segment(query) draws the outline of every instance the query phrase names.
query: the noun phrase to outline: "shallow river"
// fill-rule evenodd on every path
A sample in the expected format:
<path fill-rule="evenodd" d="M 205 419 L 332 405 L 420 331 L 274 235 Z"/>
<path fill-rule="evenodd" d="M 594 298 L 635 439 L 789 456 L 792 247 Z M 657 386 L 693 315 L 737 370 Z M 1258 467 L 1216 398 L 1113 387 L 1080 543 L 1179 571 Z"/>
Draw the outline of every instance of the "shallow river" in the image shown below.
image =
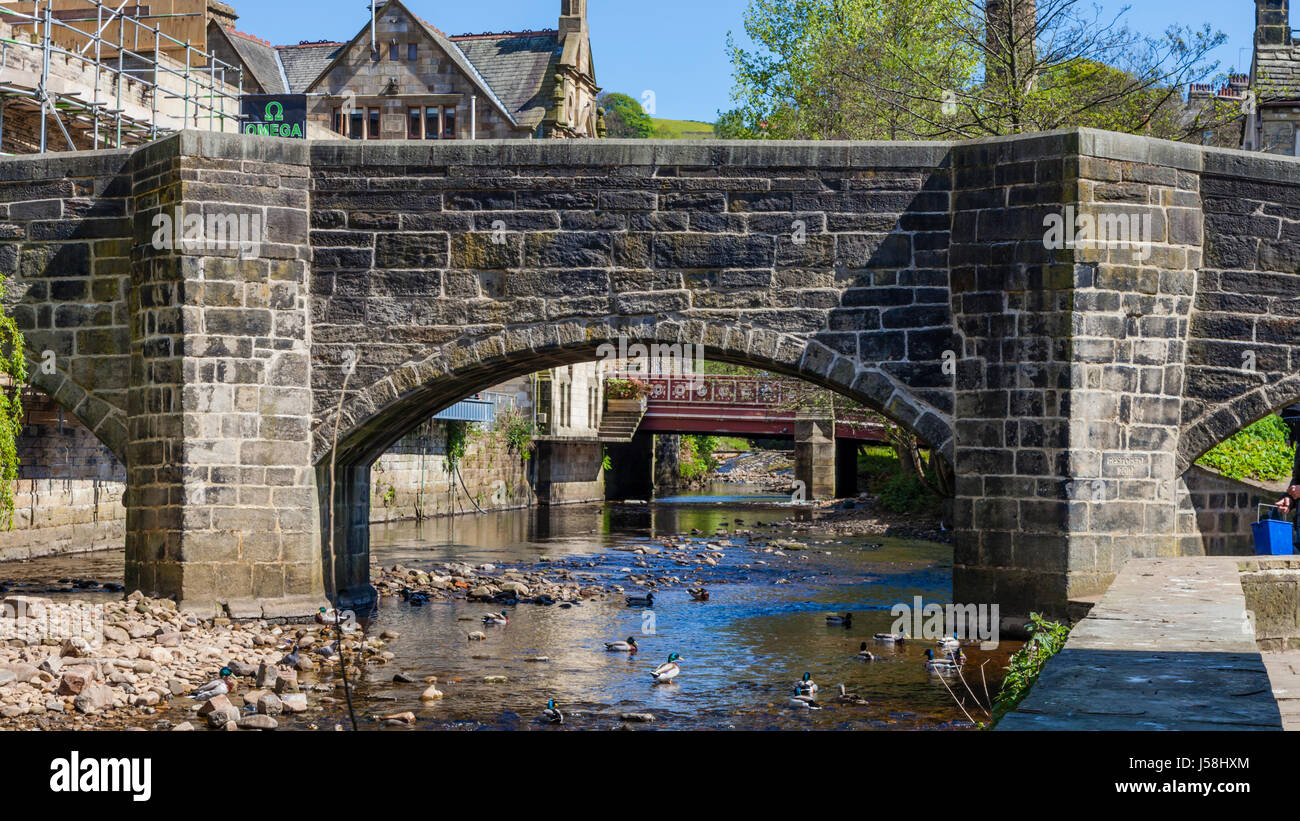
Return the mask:
<path fill-rule="evenodd" d="M 371 669 L 355 693 L 358 717 L 371 729 L 370 715 L 411 709 L 421 729 L 517 728 L 546 730 L 619 727 L 621 713 L 652 713 L 657 721 L 639 726 L 678 729 L 794 729 L 955 728 L 970 726 L 942 680 L 924 670 L 926 642 L 916 641 L 897 649 L 871 642 L 871 635 L 891 629 L 891 606 L 921 596 L 928 602 L 948 603 L 951 592 L 951 549 L 947 546 L 870 537 L 839 538 L 797 533 L 811 548 L 780 559 L 753 549 L 732 549 L 706 577 L 712 600 L 694 603 L 682 587 L 656 594 L 652 616 L 617 599 L 567 608 L 519 604 L 508 626 L 486 628 L 487 641 L 466 641 L 492 606 L 455 600 L 412 607 L 398 598 L 384 598 L 367 628 L 401 633 L 388 644 L 397 660 Z M 746 494 L 744 487 L 720 486 L 704 493 L 658 500 L 652 506 L 590 505 L 376 526 L 371 533 L 374 563 L 424 568 L 451 561 L 527 569 L 540 559 L 606 582 L 627 584 L 628 572 L 696 578 L 687 568 L 631 552 L 636 546 L 657 547 L 652 537 L 686 535 L 716 543 L 730 540 L 712 535 L 720 528 L 752 529 L 766 540 L 789 535 L 780 528 L 754 528 L 757 522 L 780 522 L 794 512 L 778 498 Z M 11 581 L 90 577 L 102 581 L 121 581 L 121 551 L 0 566 L 0 578 Z M 1004 641 L 995 651 L 968 648 L 968 680 L 983 695 L 980 667 L 994 693 L 1008 658 L 1020 643 Z M 821 686 L 822 711 L 795 710 L 787 705 L 793 684 L 806 670 Z M 682 674 L 671 684 L 653 685 L 649 672 L 673 651 L 682 654 Z M 288 724 L 330 726 L 347 715 L 340 700 Z M 567 715 L 563 729 L 540 723 L 539 712 L 552 697 Z M 603 642 L 635 636 L 642 651 L 632 655 L 604 651 Z M 835 703 L 834 690 L 839 683 L 870 702 L 865 706 Z M 433 675 L 445 698 L 422 705 L 423 678 Z M 852 628 L 827 626 L 826 613 L 853 611 Z M 856 657 L 862 640 L 882 659 L 867 664 Z M 399 670 L 416 683 L 392 683 Z M 505 683 L 485 683 L 487 676 L 506 676 Z M 163 710 L 158 717 L 183 718 Z"/>

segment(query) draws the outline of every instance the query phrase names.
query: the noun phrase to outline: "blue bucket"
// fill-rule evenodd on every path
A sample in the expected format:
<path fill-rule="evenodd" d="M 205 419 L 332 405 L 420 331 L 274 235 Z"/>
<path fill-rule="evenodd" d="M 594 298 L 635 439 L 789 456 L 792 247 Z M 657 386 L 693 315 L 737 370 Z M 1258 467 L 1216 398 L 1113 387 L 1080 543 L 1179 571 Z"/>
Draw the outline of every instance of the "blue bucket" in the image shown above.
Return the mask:
<path fill-rule="evenodd" d="M 1293 527 L 1291 523 L 1283 519 L 1267 518 L 1252 524 L 1255 551 L 1257 555 L 1294 555 Z M 1277 509 L 1267 505 L 1259 505 L 1260 509 L 1267 507 L 1275 511 Z"/>

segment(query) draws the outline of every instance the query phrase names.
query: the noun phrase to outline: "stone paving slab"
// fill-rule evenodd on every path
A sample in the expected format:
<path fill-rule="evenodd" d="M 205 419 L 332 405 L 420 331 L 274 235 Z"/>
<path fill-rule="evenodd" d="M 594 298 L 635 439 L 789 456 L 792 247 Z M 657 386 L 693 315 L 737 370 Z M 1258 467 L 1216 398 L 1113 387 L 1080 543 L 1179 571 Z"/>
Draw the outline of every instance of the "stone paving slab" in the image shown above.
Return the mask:
<path fill-rule="evenodd" d="M 1300 651 L 1290 651 L 1279 653 L 1264 653 L 1263 660 L 1269 674 L 1273 693 L 1280 711 L 1284 730 L 1290 731 L 1300 730 Z"/>
<path fill-rule="evenodd" d="M 1061 654 L 1049 661 L 1026 701 L 997 725 L 1002 730 L 1283 730 L 1283 716 L 1272 693 L 1275 688 L 1246 617 L 1237 559 L 1217 558 L 1140 559 L 1130 561 L 1089 615 L 1075 627 Z M 1300 678 L 1295 672 L 1294 694 L 1300 699 Z"/>

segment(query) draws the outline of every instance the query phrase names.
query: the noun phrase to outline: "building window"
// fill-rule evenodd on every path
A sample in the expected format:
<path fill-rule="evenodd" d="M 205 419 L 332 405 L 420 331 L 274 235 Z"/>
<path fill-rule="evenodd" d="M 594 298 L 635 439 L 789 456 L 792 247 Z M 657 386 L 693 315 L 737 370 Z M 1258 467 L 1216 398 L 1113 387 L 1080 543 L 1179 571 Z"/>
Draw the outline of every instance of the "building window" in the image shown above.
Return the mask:
<path fill-rule="evenodd" d="M 389 53 L 389 60 L 394 61 L 400 60 L 399 44 L 394 42 L 390 44 Z"/>
<path fill-rule="evenodd" d="M 455 139 L 457 135 L 456 130 L 456 111 L 455 107 L 449 106 L 444 109 L 444 128 L 443 132 L 444 138 Z"/>
<path fill-rule="evenodd" d="M 364 114 L 364 110 L 355 108 L 351 111 L 349 119 L 347 135 L 350 139 L 357 140 L 363 139 L 364 135 L 364 127 L 365 121 Z"/>
<path fill-rule="evenodd" d="M 380 108 L 367 108 L 367 129 L 366 138 L 372 140 L 376 140 L 380 138 Z"/>
<path fill-rule="evenodd" d="M 331 116 L 331 129 L 336 133 L 341 135 L 345 133 L 344 124 L 344 120 L 342 114 L 342 108 L 333 106 Z"/>
<path fill-rule="evenodd" d="M 413 140 L 418 140 L 423 138 L 422 126 L 423 122 L 422 117 L 422 109 L 418 107 L 408 108 L 408 139 Z"/>
<path fill-rule="evenodd" d="M 419 58 L 419 48 L 418 43 L 408 43 L 408 54 L 407 59 L 410 61 L 417 61 Z"/>
<path fill-rule="evenodd" d="M 440 135 L 440 108 L 436 106 L 429 106 L 425 108 L 425 126 L 424 135 L 425 139 L 438 139 Z"/>

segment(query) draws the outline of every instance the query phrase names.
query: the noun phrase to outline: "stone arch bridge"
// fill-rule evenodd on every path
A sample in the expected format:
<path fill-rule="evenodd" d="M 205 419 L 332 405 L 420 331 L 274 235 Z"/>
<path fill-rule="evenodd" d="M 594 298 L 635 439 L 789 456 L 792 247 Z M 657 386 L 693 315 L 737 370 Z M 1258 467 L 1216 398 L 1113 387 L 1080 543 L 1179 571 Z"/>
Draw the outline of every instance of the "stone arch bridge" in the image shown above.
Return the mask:
<path fill-rule="evenodd" d="M 955 596 L 962 602 L 1000 602 L 1005 612 L 1062 611 L 1068 598 L 1102 590 L 1128 557 L 1203 553 L 1204 545 L 1182 476 L 1215 443 L 1300 395 L 1300 162 L 1091 131 L 1074 131 L 960 143 L 660 143 L 618 140 L 413 143 L 302 142 L 188 131 L 135 150 L 0 159 L 0 268 L 8 277 L 7 305 L 26 334 L 36 385 L 91 428 L 128 467 L 127 582 L 202 612 L 276 616 L 310 612 L 328 596 L 350 604 L 368 599 L 368 464 L 415 423 L 469 394 L 518 374 L 593 358 L 599 345 L 626 341 L 702 344 L 709 357 L 804 378 L 879 409 L 941 451 L 956 470 Z M 1044 239 L 1052 215 L 1139 227 L 1103 246 Z M 219 241 L 218 230 L 262 224 L 263 233 Z M 160 232 L 166 214 L 185 230 Z"/>

